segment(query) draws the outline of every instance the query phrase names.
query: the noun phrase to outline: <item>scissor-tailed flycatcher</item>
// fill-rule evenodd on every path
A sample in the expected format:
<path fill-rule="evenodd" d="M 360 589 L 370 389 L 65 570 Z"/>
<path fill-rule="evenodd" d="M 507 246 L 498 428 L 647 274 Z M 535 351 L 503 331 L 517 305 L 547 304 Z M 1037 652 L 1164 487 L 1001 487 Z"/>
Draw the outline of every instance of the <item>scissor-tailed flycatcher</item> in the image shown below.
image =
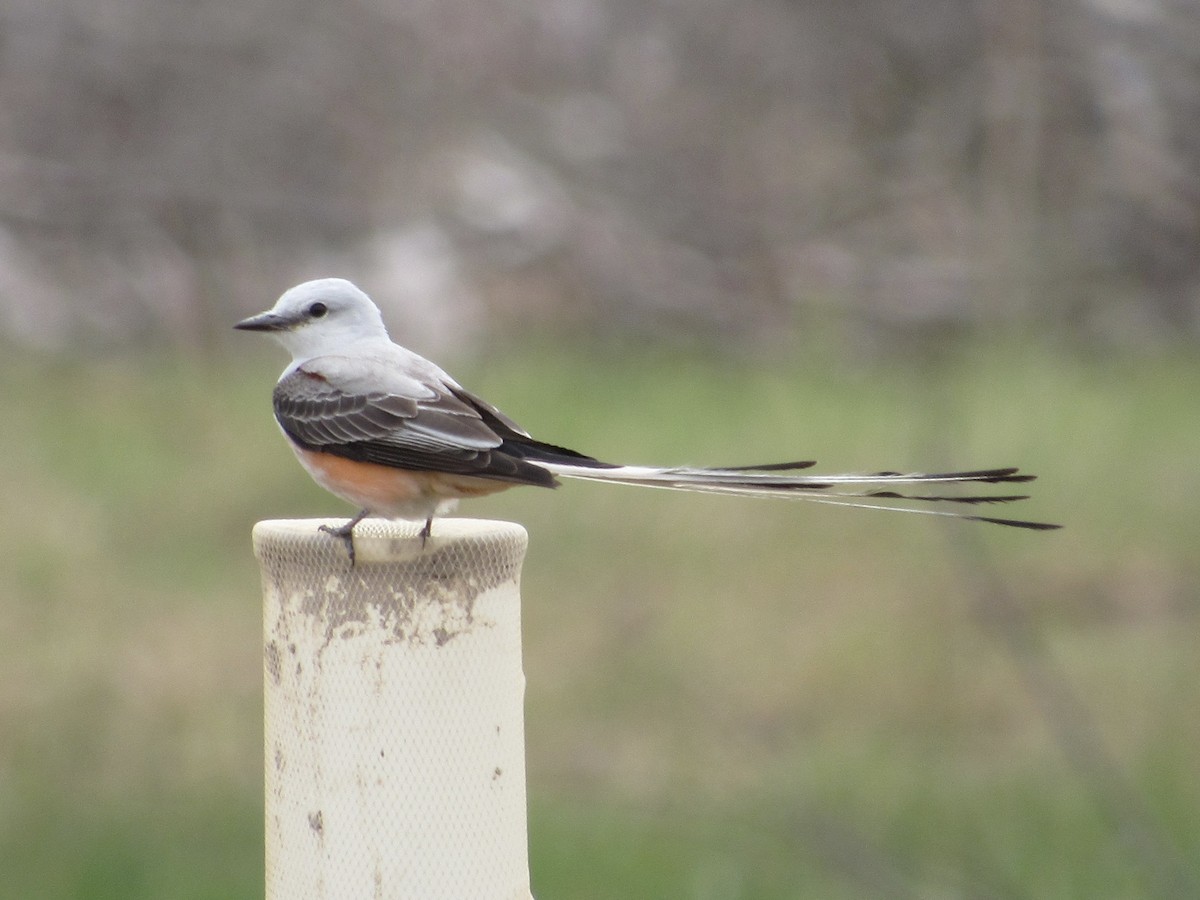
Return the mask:
<path fill-rule="evenodd" d="M 353 563 L 353 527 L 369 515 L 425 521 L 421 539 L 429 537 L 434 516 L 447 513 L 460 498 L 486 495 L 519 485 L 558 486 L 557 476 L 688 491 L 811 500 L 819 503 L 930 514 L 1032 529 L 1054 529 L 1058 525 L 899 505 L 893 502 L 984 504 L 1024 500 L 1026 495 L 964 495 L 906 492 L 911 485 L 1030 482 L 1034 477 L 1006 468 L 936 474 L 804 475 L 788 474 L 814 465 L 809 461 L 726 468 L 616 466 L 533 438 L 493 406 L 468 392 L 436 365 L 390 340 L 380 312 L 368 296 L 348 281 L 332 278 L 307 282 L 285 292 L 271 310 L 239 322 L 235 328 L 270 333 L 294 356 L 272 394 L 276 418 L 299 461 L 321 486 L 362 509 L 341 528 L 322 528 L 345 541 Z"/>

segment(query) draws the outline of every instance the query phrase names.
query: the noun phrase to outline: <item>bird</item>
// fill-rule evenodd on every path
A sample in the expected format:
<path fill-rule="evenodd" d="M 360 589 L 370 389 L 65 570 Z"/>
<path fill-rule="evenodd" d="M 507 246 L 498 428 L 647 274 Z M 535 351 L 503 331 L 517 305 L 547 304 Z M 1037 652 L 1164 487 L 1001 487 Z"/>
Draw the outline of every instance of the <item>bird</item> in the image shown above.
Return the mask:
<path fill-rule="evenodd" d="M 740 496 L 798 499 L 825 504 L 918 513 L 1034 530 L 1053 530 L 1060 525 L 943 508 L 949 503 L 971 507 L 1027 500 L 1029 495 L 943 492 L 945 485 L 1026 483 L 1036 478 L 1013 467 L 932 473 L 810 474 L 813 460 L 726 467 L 618 465 L 535 438 L 495 406 L 465 389 L 438 365 L 391 341 L 381 312 L 369 296 L 342 277 L 307 281 L 284 292 L 271 309 L 235 323 L 235 329 L 272 335 L 293 356 L 273 390 L 274 417 L 301 465 L 319 485 L 361 510 L 342 526 L 321 525 L 321 530 L 344 542 L 352 566 L 355 561 L 353 530 L 368 515 L 425 522 L 418 535 L 423 547 L 432 533 L 434 518 L 450 511 L 460 499 L 483 496 L 518 486 L 558 487 L 561 478 Z"/>

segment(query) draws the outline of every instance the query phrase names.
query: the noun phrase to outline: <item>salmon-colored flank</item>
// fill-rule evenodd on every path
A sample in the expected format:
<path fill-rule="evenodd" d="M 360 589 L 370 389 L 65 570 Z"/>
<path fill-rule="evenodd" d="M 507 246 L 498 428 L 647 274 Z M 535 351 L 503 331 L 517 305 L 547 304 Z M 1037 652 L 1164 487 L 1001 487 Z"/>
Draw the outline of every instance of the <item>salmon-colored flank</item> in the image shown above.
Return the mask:
<path fill-rule="evenodd" d="M 433 503 L 439 500 L 482 496 L 514 487 L 512 483 L 466 475 L 410 470 L 347 459 L 336 455 L 293 447 L 299 460 L 322 487 L 360 506 L 381 514 L 401 514 L 416 506 Z"/>

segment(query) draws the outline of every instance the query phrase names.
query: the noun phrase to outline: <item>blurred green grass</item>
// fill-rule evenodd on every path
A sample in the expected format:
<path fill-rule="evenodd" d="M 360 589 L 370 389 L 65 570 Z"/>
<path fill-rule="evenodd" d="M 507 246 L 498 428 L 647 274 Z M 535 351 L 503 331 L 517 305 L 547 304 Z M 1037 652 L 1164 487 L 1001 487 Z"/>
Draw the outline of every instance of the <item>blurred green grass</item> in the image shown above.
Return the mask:
<path fill-rule="evenodd" d="M 1193 349 L 1101 358 L 1003 337 L 925 362 L 842 362 L 822 353 L 757 359 L 632 349 L 536 346 L 452 367 L 462 380 L 542 437 L 621 462 L 738 463 L 813 456 L 825 471 L 1018 464 L 1041 475 L 1022 514 L 1066 523 L 1064 532 L 1036 534 L 967 525 L 978 553 L 966 553 L 946 527 L 925 518 L 583 485 L 511 492 L 466 506 L 461 514 L 519 520 L 532 534 L 523 584 L 532 876 L 537 897 L 828 898 L 874 896 L 1146 897 L 1178 883 L 1156 871 L 1166 862 L 1186 884 L 1200 850 L 1200 521 L 1197 517 L 1200 371 Z M 4 562 L 0 583 L 0 896 L 35 898 L 229 898 L 261 896 L 261 678 L 258 579 L 248 532 L 256 518 L 337 514 L 348 509 L 307 482 L 269 419 L 269 390 L 284 359 L 268 348 L 215 357 L 143 356 L 63 361 L 8 351 L 0 376 Z M 981 563 L 1009 600 L 990 606 L 974 578 Z M 1055 684 L 1068 690 L 1066 721 L 1046 709 Z M 1037 636 L 1031 656 L 1013 652 L 1013 627 Z"/>

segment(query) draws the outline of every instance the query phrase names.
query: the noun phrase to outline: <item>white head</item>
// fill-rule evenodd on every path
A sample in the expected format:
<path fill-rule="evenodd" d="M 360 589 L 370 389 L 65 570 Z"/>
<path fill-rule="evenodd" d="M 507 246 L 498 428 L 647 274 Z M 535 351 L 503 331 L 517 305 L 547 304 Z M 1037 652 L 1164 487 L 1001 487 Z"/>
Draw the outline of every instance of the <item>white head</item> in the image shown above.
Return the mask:
<path fill-rule="evenodd" d="M 349 345 L 372 340 L 389 340 L 380 311 L 366 294 L 349 281 L 337 278 L 327 278 L 303 283 L 286 291 L 270 310 L 239 322 L 233 327 L 243 330 L 266 332 L 280 341 L 296 360 L 337 353 Z"/>

